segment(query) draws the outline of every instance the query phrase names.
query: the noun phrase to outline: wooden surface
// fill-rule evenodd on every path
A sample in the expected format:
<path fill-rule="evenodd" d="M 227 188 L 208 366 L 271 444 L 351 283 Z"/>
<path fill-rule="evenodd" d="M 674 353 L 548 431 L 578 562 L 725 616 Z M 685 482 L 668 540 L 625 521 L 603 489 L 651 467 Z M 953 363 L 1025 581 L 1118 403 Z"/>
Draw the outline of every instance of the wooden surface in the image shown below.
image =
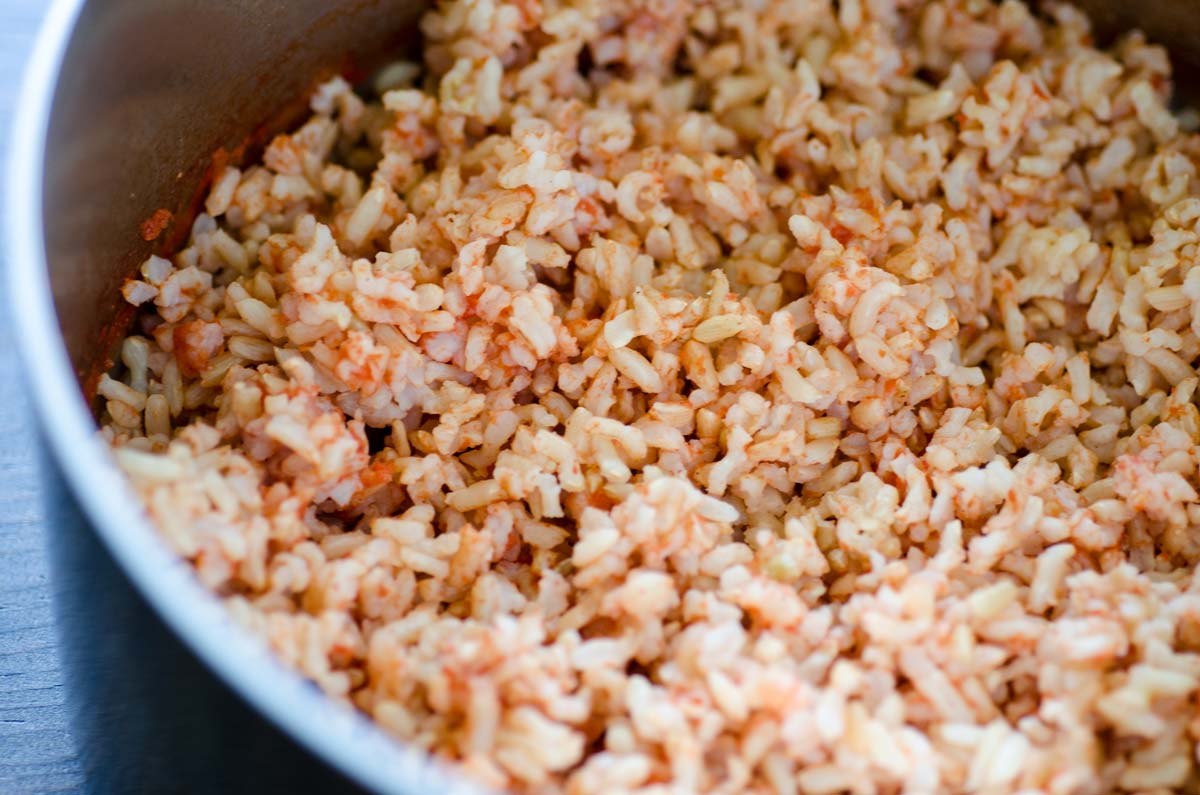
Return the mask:
<path fill-rule="evenodd" d="M 57 658 L 43 542 L 42 514 L 34 456 L 35 439 L 13 346 L 4 302 L 0 302 L 0 794 L 79 792 L 82 782 L 68 731 Z M 19 78 L 47 3 L 43 0 L 0 0 L 0 152 L 6 153 Z"/>

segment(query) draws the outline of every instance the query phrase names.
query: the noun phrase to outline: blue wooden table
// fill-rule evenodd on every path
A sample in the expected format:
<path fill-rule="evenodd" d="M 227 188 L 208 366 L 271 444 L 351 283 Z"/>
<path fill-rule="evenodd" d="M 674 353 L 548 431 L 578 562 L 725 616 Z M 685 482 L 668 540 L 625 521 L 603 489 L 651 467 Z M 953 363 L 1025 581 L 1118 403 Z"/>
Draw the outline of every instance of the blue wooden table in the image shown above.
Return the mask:
<path fill-rule="evenodd" d="M 42 518 L 34 453 L 36 441 L 17 362 L 13 357 L 12 331 L 0 301 L 0 794 L 79 792 L 82 782 L 67 726 L 49 596 Z M 6 152 L 20 75 L 48 0 L 0 0 L 0 152 Z"/>

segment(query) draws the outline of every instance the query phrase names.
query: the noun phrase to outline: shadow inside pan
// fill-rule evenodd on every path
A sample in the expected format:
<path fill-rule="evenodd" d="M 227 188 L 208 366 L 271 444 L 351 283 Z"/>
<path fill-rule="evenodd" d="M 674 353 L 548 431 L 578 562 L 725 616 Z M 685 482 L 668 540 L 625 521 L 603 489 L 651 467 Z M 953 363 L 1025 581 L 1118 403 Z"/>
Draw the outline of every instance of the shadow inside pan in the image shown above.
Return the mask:
<path fill-rule="evenodd" d="M 1200 105 L 1200 7 L 1189 0 L 1073 0 L 1074 4 L 1084 9 L 1091 18 L 1097 41 L 1105 46 L 1131 30 L 1141 30 L 1149 41 L 1163 45 L 1169 50 L 1174 68 L 1175 104 L 1176 108 Z"/>

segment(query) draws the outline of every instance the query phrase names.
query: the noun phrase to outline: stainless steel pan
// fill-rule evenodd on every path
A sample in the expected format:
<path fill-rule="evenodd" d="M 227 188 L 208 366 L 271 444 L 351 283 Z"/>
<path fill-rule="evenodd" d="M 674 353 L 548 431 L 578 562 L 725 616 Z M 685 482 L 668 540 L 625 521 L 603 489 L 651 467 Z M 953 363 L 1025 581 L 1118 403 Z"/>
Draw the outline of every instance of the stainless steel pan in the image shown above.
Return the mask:
<path fill-rule="evenodd" d="M 308 751 L 364 786 L 382 793 L 451 792 L 450 782 L 421 755 L 392 743 L 360 717 L 330 702 L 228 621 L 218 604 L 161 544 L 107 458 L 82 388 L 102 368 L 120 329 L 118 285 L 148 254 L 180 238 L 214 153 L 251 148 L 273 124 L 285 124 L 295 103 L 323 72 L 368 69 L 382 52 L 403 45 L 423 4 L 406 0 L 219 0 L 59 0 L 53 4 L 27 73 L 19 106 L 7 191 L 8 297 L 33 404 L 37 408 L 52 478 L 60 471 L 69 491 L 50 489 L 61 624 L 78 703 L 76 731 L 91 773 L 105 791 L 231 791 L 265 786 L 270 764 L 301 767 L 304 753 L 285 743 L 254 746 L 255 720 L 234 707 L 217 709 L 221 691 L 181 661 L 193 654 L 252 707 Z M 1090 0 L 1103 35 L 1141 24 L 1151 37 L 1171 45 L 1186 79 L 1200 49 L 1200 7 L 1186 0 Z M 139 734 L 130 735 L 122 708 L 140 695 L 160 708 Z M 198 717 L 184 724 L 191 738 L 165 740 L 161 730 L 180 710 L 160 702 L 174 696 Z M 130 629 L 148 620 L 121 578 L 126 576 L 169 628 L 169 633 Z M 297 771 L 286 785 L 296 790 L 325 781 Z M 161 210 L 172 215 L 161 231 L 143 224 Z M 244 771 L 239 777 L 203 777 L 213 766 Z M 173 632 L 189 651 L 164 651 Z M 106 698 L 118 709 L 115 719 L 96 706 Z M 96 545 L 90 531 L 70 531 L 87 524 L 104 544 Z M 104 605 L 121 617 L 99 615 Z M 177 761 L 162 761 L 176 747 Z"/>

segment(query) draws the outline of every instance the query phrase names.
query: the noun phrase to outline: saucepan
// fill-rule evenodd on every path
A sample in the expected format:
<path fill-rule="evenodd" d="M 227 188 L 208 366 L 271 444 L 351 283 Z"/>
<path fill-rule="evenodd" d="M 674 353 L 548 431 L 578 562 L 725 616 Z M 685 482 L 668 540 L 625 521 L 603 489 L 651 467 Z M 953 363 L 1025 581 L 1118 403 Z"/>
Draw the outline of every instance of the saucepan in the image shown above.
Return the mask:
<path fill-rule="evenodd" d="M 415 27 L 423 4 L 415 0 L 230 0 L 60 0 L 52 5 L 27 72 L 16 120 L 7 193 L 8 281 L 6 295 L 42 440 L 56 612 L 73 718 L 72 730 L 92 792 L 353 791 L 357 786 L 385 794 L 466 791 L 466 784 L 446 774 L 425 756 L 389 739 L 361 716 L 327 699 L 229 621 L 221 607 L 162 544 L 111 464 L 86 397 L 90 380 L 102 372 L 124 328 L 117 287 L 149 254 L 167 252 L 185 233 L 207 175 L 227 160 L 250 156 L 265 138 L 296 120 L 307 88 L 336 72 L 363 80 L 378 62 L 416 48 Z M 1200 50 L 1200 20 L 1191 2 L 1093 0 L 1085 4 L 1103 35 L 1137 26 L 1172 48 L 1186 94 L 1190 64 Z"/>

